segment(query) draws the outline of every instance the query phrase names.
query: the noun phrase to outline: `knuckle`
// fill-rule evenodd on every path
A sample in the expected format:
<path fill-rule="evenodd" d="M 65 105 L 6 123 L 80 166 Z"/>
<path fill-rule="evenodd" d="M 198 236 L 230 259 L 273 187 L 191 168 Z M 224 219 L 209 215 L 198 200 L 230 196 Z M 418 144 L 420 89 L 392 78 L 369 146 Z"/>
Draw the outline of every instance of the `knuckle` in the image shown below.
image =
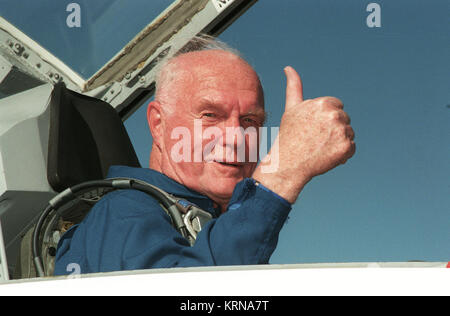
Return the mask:
<path fill-rule="evenodd" d="M 341 117 L 341 113 L 340 115 L 339 111 L 333 110 L 331 111 L 330 111 L 328 115 L 331 120 L 336 121 L 340 121 Z"/>
<path fill-rule="evenodd" d="M 329 97 L 329 102 L 336 106 L 340 108 L 343 108 L 343 104 L 342 100 L 338 99 L 340 98 L 333 97 Z"/>
<path fill-rule="evenodd" d="M 336 108 L 336 107 L 342 109 L 343 107 L 343 102 L 339 99 L 335 97 L 329 96 L 324 96 L 326 97 L 321 97 L 319 98 L 321 103 L 328 106 Z"/>
<path fill-rule="evenodd" d="M 326 96 L 324 97 L 328 102 L 337 103 L 342 103 L 342 102 L 339 98 L 331 96 Z"/>
<path fill-rule="evenodd" d="M 352 148 L 352 145 L 350 141 L 346 141 L 342 142 L 340 147 L 341 153 L 346 154 L 350 152 L 351 152 Z"/>
<path fill-rule="evenodd" d="M 342 112 L 342 116 L 344 120 L 344 122 L 348 123 L 349 124 L 351 123 L 351 119 L 350 117 L 345 111 L 341 110 Z"/>
<path fill-rule="evenodd" d="M 352 157 L 356 152 L 356 144 L 353 140 L 352 143 Z"/>
<path fill-rule="evenodd" d="M 319 98 L 315 98 L 315 102 L 321 104 L 325 102 L 326 101 L 326 97 L 317 97 Z"/>
<path fill-rule="evenodd" d="M 318 97 L 313 100 L 315 105 L 321 107 L 319 108 L 324 108 L 328 106 L 328 103 L 326 97 Z"/>
<path fill-rule="evenodd" d="M 355 135 L 354 131 L 351 126 L 347 125 L 345 128 L 346 132 L 346 136 L 351 139 L 353 139 Z"/>

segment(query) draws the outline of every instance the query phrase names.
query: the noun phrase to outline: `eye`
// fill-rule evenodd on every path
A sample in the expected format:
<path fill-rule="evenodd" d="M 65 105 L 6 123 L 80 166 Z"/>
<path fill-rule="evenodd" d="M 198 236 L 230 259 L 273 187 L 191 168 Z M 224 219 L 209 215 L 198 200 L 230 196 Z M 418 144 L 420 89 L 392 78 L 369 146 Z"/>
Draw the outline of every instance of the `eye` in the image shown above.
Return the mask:
<path fill-rule="evenodd" d="M 205 112 L 204 114 L 203 112 L 201 117 L 206 121 L 212 122 L 216 122 L 218 120 L 219 116 L 219 114 L 211 112 Z"/>
<path fill-rule="evenodd" d="M 244 117 L 243 120 L 243 122 L 248 124 L 255 125 L 260 125 L 259 121 L 257 121 L 257 120 L 250 117 Z"/>

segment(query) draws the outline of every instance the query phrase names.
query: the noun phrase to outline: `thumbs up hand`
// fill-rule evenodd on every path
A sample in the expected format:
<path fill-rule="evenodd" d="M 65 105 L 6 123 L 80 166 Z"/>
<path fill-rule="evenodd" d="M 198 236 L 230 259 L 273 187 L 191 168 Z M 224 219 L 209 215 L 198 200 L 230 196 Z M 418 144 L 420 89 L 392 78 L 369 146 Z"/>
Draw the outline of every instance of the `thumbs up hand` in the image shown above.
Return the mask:
<path fill-rule="evenodd" d="M 268 173 L 263 172 L 260 164 L 253 174 L 253 178 L 293 204 L 306 183 L 316 176 L 324 173 L 345 162 L 352 157 L 355 151 L 354 132 L 350 125 L 350 119 L 343 109 L 343 104 L 339 99 L 332 97 L 323 97 L 307 100 L 303 100 L 303 91 L 301 78 L 292 67 L 285 67 L 285 73 L 287 78 L 286 95 L 286 106 L 281 122 L 279 133 L 274 145 L 265 160 L 279 158 L 278 167 L 275 171 Z M 274 147 L 278 152 L 278 156 L 273 153 Z"/>

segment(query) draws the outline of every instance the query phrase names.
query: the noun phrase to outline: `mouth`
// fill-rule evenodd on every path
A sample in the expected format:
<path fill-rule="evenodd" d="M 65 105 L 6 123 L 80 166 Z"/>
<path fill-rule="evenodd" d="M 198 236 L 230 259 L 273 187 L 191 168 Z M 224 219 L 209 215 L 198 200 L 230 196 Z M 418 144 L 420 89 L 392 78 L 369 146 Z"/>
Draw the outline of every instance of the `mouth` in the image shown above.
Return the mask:
<path fill-rule="evenodd" d="M 233 162 L 227 162 L 213 161 L 225 167 L 233 168 L 237 169 L 242 168 L 244 164 L 243 163 Z"/>

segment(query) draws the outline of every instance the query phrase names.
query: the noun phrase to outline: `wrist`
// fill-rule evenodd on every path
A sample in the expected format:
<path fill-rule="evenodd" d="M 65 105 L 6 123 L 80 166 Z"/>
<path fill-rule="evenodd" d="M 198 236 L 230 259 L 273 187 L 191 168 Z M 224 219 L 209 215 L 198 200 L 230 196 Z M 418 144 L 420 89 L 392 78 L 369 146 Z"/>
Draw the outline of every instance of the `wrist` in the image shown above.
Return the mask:
<path fill-rule="evenodd" d="M 265 173 L 261 172 L 260 168 L 257 168 L 251 177 L 258 183 L 259 183 L 268 189 L 279 195 L 293 205 L 303 188 L 309 180 L 305 177 L 303 177 L 293 174 L 289 176 L 285 176 L 278 172 L 272 173 Z"/>

